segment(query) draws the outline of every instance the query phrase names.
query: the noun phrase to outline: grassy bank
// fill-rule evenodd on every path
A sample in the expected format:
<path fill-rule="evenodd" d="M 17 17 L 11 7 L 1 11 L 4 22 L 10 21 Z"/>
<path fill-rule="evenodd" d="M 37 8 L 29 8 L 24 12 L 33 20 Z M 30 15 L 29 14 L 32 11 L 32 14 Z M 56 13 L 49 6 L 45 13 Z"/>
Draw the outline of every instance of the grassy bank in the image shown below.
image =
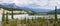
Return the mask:
<path fill-rule="evenodd" d="M 50 19 L 40 18 L 32 19 L 34 18 L 30 19 L 26 19 L 26 18 L 22 20 L 16 19 L 9 19 L 8 24 L 7 24 L 5 20 L 2 24 L 4 25 L 2 26 L 53 26 L 53 25 L 55 21 L 55 19 Z M 58 19 L 58 26 L 60 26 L 59 23 L 60 25 L 60 19 Z"/>

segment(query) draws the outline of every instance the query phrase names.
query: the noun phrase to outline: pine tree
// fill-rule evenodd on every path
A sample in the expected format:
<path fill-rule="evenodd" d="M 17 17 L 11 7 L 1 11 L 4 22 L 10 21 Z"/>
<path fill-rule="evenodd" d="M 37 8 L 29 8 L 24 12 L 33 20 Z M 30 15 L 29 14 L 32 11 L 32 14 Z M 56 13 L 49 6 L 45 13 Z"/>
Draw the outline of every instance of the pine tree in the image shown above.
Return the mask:
<path fill-rule="evenodd" d="M 4 11 L 3 9 L 2 18 L 2 22 L 6 21 L 5 20 L 5 16 Z"/>
<path fill-rule="evenodd" d="M 12 14 L 12 19 L 14 19 L 13 16 L 13 7 L 12 9 L 12 13 L 11 16 Z"/>
<path fill-rule="evenodd" d="M 55 21 L 57 21 L 57 6 L 55 6 Z"/>
<path fill-rule="evenodd" d="M 5 26 L 6 25 L 5 20 L 5 14 L 4 13 L 5 11 L 3 9 L 2 18 L 2 26 Z"/>
<path fill-rule="evenodd" d="M 8 11 L 6 14 L 6 22 L 8 25 Z"/>
<path fill-rule="evenodd" d="M 54 26 L 57 26 L 57 19 L 58 21 L 57 16 L 57 6 L 55 6 L 55 22 Z"/>

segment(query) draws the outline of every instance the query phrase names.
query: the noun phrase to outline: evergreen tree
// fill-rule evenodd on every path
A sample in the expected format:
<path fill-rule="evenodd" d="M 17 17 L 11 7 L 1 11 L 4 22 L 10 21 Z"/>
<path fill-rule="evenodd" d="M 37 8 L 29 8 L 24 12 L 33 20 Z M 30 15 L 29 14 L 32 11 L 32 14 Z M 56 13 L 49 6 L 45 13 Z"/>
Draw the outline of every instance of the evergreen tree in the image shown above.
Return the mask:
<path fill-rule="evenodd" d="M 13 16 L 13 7 L 12 9 L 12 13 L 11 16 L 12 14 L 12 19 L 14 19 Z"/>
<path fill-rule="evenodd" d="M 57 6 L 55 6 L 55 22 L 54 26 L 57 26 L 57 19 L 58 21 L 57 16 Z"/>
<path fill-rule="evenodd" d="M 7 25 L 5 23 L 5 14 L 4 13 L 5 11 L 3 9 L 2 18 L 2 26 L 3 26 Z"/>
<path fill-rule="evenodd" d="M 55 21 L 57 21 L 57 6 L 55 6 Z"/>
<path fill-rule="evenodd" d="M 2 22 L 6 21 L 5 20 L 5 16 L 4 11 L 3 9 L 2 18 Z"/>
<path fill-rule="evenodd" d="M 8 25 L 8 11 L 6 14 L 6 22 Z"/>

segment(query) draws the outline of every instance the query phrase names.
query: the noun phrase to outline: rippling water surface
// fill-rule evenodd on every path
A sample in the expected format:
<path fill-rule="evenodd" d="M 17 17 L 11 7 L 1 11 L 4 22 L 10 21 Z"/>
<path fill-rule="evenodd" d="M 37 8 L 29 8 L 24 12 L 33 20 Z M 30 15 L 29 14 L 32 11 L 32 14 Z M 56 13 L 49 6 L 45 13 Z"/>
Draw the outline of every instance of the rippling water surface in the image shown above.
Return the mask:
<path fill-rule="evenodd" d="M 47 18 L 50 16 L 46 15 L 45 16 L 39 15 L 30 15 L 30 16 L 27 14 L 24 14 L 20 15 L 14 15 L 15 20 L 16 18 L 21 19 L 27 18 L 28 19 L 32 19 L 33 16 L 33 18 L 38 17 L 43 17 Z M 0 13 L 0 21 L 2 21 L 1 18 L 2 20 L 2 15 Z M 11 15 L 8 15 L 9 19 L 11 19 Z M 58 18 L 60 18 L 60 15 L 58 15 Z M 50 17 L 55 17 L 53 15 L 51 16 Z"/>

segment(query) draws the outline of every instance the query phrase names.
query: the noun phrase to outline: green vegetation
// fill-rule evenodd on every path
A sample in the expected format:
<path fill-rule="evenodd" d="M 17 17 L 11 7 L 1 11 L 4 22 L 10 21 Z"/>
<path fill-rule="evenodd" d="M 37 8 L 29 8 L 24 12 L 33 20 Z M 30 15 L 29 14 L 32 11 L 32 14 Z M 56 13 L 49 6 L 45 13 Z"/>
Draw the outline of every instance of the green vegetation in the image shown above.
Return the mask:
<path fill-rule="evenodd" d="M 3 9 L 2 20 L 2 26 L 5 26 L 6 25 L 5 21 L 6 23 L 5 19 L 5 16 L 4 11 Z"/>
<path fill-rule="evenodd" d="M 51 26 L 55 25 L 53 24 L 55 21 L 55 19 L 51 18 L 53 19 L 49 19 L 41 18 L 40 17 L 38 18 L 32 19 L 34 18 L 30 19 L 26 19 L 26 18 L 21 20 L 15 19 L 9 19 L 8 24 L 8 26 L 18 26 L 19 23 L 21 26 L 24 26 L 25 23 L 25 26 Z M 60 19 L 58 19 L 57 23 L 58 21 L 58 26 L 60 26 L 59 23 L 60 25 L 59 21 L 60 23 Z M 6 26 L 7 24 L 6 25 L 5 21 L 3 25 Z M 51 24 L 52 24 L 53 25 L 51 25 Z"/>
<path fill-rule="evenodd" d="M 55 8 L 55 21 L 57 21 L 57 5 Z"/>
<path fill-rule="evenodd" d="M 8 11 L 6 14 L 6 23 L 7 25 L 9 20 L 8 17 Z"/>
<path fill-rule="evenodd" d="M 53 26 L 57 26 L 57 20 L 58 22 L 57 15 L 57 6 L 55 6 L 55 25 Z"/>
<path fill-rule="evenodd" d="M 3 9 L 2 20 L 3 23 L 5 19 L 4 11 Z"/>
<path fill-rule="evenodd" d="M 14 19 L 13 16 L 13 7 L 12 10 L 12 19 Z"/>

